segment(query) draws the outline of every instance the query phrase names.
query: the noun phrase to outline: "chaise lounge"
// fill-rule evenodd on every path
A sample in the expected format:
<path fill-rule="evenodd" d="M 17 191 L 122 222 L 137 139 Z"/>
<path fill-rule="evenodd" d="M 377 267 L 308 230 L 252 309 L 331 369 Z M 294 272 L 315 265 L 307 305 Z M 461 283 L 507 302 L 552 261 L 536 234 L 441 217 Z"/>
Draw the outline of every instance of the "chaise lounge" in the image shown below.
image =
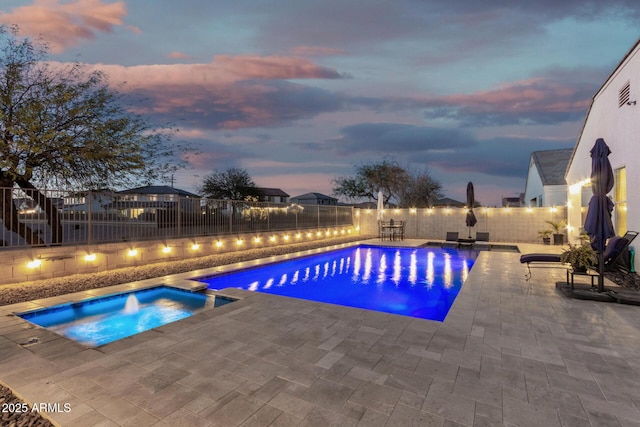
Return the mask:
<path fill-rule="evenodd" d="M 608 240 L 603 256 L 605 271 L 610 271 L 616 267 L 622 254 L 628 247 L 638 234 L 638 232 L 632 231 L 628 231 L 623 237 L 615 236 Z M 523 254 L 520 258 L 520 263 L 527 264 L 528 272 L 526 275 L 528 281 L 531 277 L 531 268 L 532 264 L 537 267 L 549 267 L 547 268 L 560 267 L 567 268 L 568 264 L 561 263 L 561 254 L 537 253 L 532 253 L 528 254 Z"/>

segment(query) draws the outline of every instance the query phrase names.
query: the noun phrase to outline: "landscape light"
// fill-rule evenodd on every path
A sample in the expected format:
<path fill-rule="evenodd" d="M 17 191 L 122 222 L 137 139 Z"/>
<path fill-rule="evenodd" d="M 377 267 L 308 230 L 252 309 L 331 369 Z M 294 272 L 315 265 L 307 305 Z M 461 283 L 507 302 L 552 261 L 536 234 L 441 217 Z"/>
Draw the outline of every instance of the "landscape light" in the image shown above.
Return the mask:
<path fill-rule="evenodd" d="M 530 207 L 529 206 L 526 210 L 527 213 L 532 213 L 533 211 L 534 210 Z"/>
<path fill-rule="evenodd" d="M 217 248 L 218 247 L 219 248 L 223 246 L 223 244 L 221 240 L 217 240 L 215 244 Z"/>
<path fill-rule="evenodd" d="M 295 239 L 300 239 L 302 236 L 302 234 L 298 232 L 299 233 L 296 233 L 295 237 L 297 238 Z"/>
<path fill-rule="evenodd" d="M 136 249 L 130 249 L 127 253 L 128 256 L 132 257 L 137 255 L 138 254 L 138 250 Z"/>
<path fill-rule="evenodd" d="M 261 238 L 258 236 L 257 235 L 254 239 L 254 243 L 259 243 L 261 242 Z"/>
<path fill-rule="evenodd" d="M 84 257 L 85 261 L 95 261 L 97 259 L 97 255 L 94 253 L 90 253 L 92 254 L 86 254 Z"/>
<path fill-rule="evenodd" d="M 239 246 L 243 244 L 243 240 L 239 238 L 239 239 L 236 240 L 236 244 Z"/>
<path fill-rule="evenodd" d="M 287 241 L 288 241 L 290 237 L 287 233 L 287 235 L 284 235 L 284 240 Z"/>
<path fill-rule="evenodd" d="M 196 243 L 194 243 L 193 245 L 192 243 L 191 249 L 194 250 L 198 250 L 200 247 L 200 245 Z"/>
<path fill-rule="evenodd" d="M 272 235 L 269 240 L 272 242 L 276 242 L 277 239 L 275 235 Z"/>
<path fill-rule="evenodd" d="M 162 250 L 163 253 L 170 253 L 171 251 L 171 247 L 167 246 L 164 246 Z"/>
<path fill-rule="evenodd" d="M 34 269 L 42 265 L 40 264 L 42 263 L 40 259 L 35 259 L 28 262 L 27 263 L 27 267 L 31 269 Z"/>

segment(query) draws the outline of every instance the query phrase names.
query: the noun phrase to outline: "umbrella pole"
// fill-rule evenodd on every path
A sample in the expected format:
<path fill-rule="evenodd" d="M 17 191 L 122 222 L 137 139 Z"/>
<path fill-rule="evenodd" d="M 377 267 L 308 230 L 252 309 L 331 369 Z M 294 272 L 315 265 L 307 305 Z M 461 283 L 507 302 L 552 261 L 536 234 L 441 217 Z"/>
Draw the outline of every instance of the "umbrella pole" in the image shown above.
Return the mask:
<path fill-rule="evenodd" d="M 599 269 L 598 282 L 598 292 L 600 293 L 604 292 L 604 258 L 602 250 L 598 255 L 599 260 L 598 271 Z"/>

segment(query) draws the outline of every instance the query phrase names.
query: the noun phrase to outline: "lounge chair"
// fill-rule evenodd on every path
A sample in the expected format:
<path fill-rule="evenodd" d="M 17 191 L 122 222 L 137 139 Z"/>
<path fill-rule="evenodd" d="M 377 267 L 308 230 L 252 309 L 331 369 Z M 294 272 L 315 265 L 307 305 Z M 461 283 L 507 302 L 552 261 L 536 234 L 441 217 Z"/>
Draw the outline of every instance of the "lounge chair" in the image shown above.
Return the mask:
<path fill-rule="evenodd" d="M 449 246 L 458 247 L 458 239 L 459 233 L 457 232 L 447 232 L 446 235 L 445 241 L 442 245 L 443 247 L 445 246 Z"/>
<path fill-rule="evenodd" d="M 491 247 L 490 244 L 490 233 L 488 232 L 477 232 L 476 235 L 475 244 L 474 242 L 474 247 L 479 248 L 485 248 L 489 251 Z"/>
<path fill-rule="evenodd" d="M 624 252 L 625 254 L 628 247 L 638 234 L 638 232 L 632 231 L 628 231 L 623 237 L 615 236 L 609 239 L 606 246 L 603 254 L 605 271 L 612 271 L 619 266 Z M 520 258 L 520 262 L 527 265 L 528 271 L 526 275 L 528 281 L 531 276 L 531 264 L 535 264 L 536 267 L 559 267 L 568 268 L 569 265 L 561 262 L 561 254 L 537 253 L 531 253 L 529 254 L 523 254 Z"/>

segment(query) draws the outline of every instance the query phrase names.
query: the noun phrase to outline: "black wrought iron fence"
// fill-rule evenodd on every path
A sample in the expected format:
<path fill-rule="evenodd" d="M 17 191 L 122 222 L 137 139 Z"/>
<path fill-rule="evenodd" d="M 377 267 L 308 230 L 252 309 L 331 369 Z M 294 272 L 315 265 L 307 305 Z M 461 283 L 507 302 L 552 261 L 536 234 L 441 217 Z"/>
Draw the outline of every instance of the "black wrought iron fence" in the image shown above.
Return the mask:
<path fill-rule="evenodd" d="M 150 240 L 162 238 L 200 236 L 225 234 L 266 233 L 275 231 L 344 226 L 353 225 L 353 208 L 345 206 L 304 205 L 260 202 L 217 200 L 169 195 L 126 195 L 105 191 L 76 192 L 47 190 L 43 191 L 0 188 L 0 223 L 1 227 L 0 244 L 2 248 L 61 245 L 77 245 L 127 241 Z"/>

